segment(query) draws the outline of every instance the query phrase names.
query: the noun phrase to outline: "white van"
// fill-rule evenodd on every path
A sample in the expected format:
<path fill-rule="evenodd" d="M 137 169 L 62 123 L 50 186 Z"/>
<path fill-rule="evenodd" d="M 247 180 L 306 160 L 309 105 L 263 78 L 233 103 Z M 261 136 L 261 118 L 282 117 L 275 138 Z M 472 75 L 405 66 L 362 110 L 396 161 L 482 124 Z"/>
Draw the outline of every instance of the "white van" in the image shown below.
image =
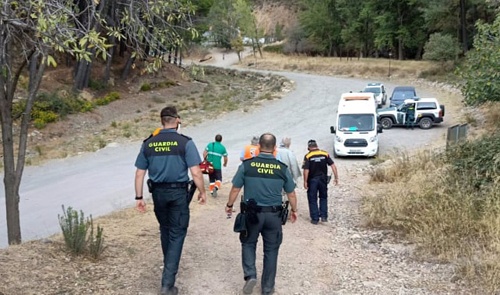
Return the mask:
<path fill-rule="evenodd" d="M 333 157 L 344 156 L 360 156 L 373 157 L 378 154 L 378 133 L 382 133 L 382 126 L 377 125 L 377 105 L 375 101 L 374 93 L 362 92 L 360 93 L 346 93 L 342 94 L 338 107 L 336 118 L 336 128 L 333 126 L 330 127 L 331 133 L 335 134 L 333 153 Z"/>

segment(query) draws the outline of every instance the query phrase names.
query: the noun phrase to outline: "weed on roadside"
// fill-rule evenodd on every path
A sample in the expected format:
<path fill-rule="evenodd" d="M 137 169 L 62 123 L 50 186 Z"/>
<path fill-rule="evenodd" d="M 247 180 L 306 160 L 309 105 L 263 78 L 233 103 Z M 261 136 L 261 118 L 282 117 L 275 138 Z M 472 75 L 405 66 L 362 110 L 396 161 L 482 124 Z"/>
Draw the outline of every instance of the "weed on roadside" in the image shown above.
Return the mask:
<path fill-rule="evenodd" d="M 411 156 L 404 153 L 395 155 L 393 159 L 374 166 L 370 174 L 372 184 L 376 184 L 380 192 L 374 195 L 367 192 L 362 204 L 365 226 L 369 227 L 398 230 L 418 245 L 416 254 L 445 262 L 451 262 L 459 266 L 462 277 L 470 282 L 480 282 L 486 292 L 494 293 L 500 289 L 500 261 L 491 257 L 497 257 L 500 249 L 500 131 L 456 146 L 440 153 L 427 151 Z"/>

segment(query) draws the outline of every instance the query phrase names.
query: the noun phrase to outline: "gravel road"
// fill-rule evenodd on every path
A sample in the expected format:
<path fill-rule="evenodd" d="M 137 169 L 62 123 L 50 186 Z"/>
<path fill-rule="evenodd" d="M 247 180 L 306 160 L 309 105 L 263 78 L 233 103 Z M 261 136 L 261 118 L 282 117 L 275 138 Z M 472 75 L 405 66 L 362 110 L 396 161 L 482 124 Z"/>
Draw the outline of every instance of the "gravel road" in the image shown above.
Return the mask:
<path fill-rule="evenodd" d="M 95 217 L 130 205 L 129 197 L 133 192 L 134 161 L 140 145 L 139 142 L 127 145 L 118 145 L 112 144 L 97 152 L 66 159 L 52 161 L 40 166 L 29 166 L 25 168 L 20 191 L 21 199 L 20 204 L 22 235 L 24 240 L 41 238 L 59 231 L 57 215 L 61 213 L 61 205 L 78 208 Z M 216 133 L 222 134 L 224 138 L 223 142 L 228 150 L 230 161 L 225 171 L 226 181 L 236 171 L 240 149 L 249 142 L 251 137 L 266 132 L 271 132 L 279 138 L 286 136 L 293 138 L 291 148 L 300 159 L 307 152 L 306 144 L 309 139 L 316 139 L 321 148 L 331 152 L 333 148 L 333 136 L 329 130 L 329 126 L 334 124 L 334 118 L 340 94 L 347 91 L 363 89 L 368 81 L 353 79 L 344 79 L 296 73 L 280 73 L 296 83 L 296 89 L 279 100 L 270 101 L 250 112 L 235 111 L 191 128 L 183 128 L 182 132 L 192 137 L 201 153 L 205 145 L 212 140 Z M 391 152 L 394 148 L 403 149 L 413 149 L 443 140 L 447 122 L 430 130 L 417 129 L 412 131 L 396 128 L 386 131 L 380 135 L 380 147 L 381 155 Z M 0 247 L 6 247 L 6 226 L 3 181 L 0 194 Z M 223 66 L 228 66 L 237 61 L 235 54 L 226 54 L 224 60 L 220 54 L 211 59 L 211 64 Z M 355 159 L 350 158 L 336 160 L 340 169 L 354 162 L 368 163 L 367 159 Z M 384 81 L 390 94 L 395 85 Z M 435 95 L 417 88 L 418 93 L 431 96 Z"/>
<path fill-rule="evenodd" d="M 276 294 L 468 294 L 456 283 L 452 283 L 453 269 L 448 265 L 415 262 L 411 260 L 411 246 L 391 243 L 384 232 L 365 231 L 359 227 L 360 188 L 366 181 L 366 171 L 370 160 L 362 158 L 344 158 L 336 160 L 341 184 L 337 187 L 330 186 L 330 222 L 314 226 L 309 223 L 305 191 L 298 187 L 300 218 L 296 224 L 286 225 L 284 241 L 280 255 Z M 223 134 L 223 142 L 229 153 L 228 167 L 223 171 L 224 183 L 220 198 L 210 200 L 208 207 L 194 210 L 185 252 L 186 256 L 211 246 L 216 246 L 203 257 L 208 262 L 202 267 L 212 267 L 215 273 L 209 271 L 200 276 L 199 266 L 203 262 L 182 262 L 179 286 L 184 294 L 239 294 L 242 284 L 237 236 L 230 232 L 230 225 L 222 214 L 231 179 L 239 164 L 239 153 L 253 135 L 271 132 L 279 138 L 286 136 L 293 138 L 291 148 L 300 160 L 307 151 L 306 144 L 309 139 L 316 139 L 321 148 L 331 152 L 333 147 L 329 126 L 334 124 L 334 117 L 341 92 L 360 90 L 370 81 L 320 76 L 297 73 L 278 73 L 295 82 L 295 89 L 279 100 L 267 101 L 262 105 L 247 112 L 236 111 L 196 126 L 181 129 L 183 133 L 192 137 L 201 153 L 205 145 L 218 133 Z M 21 198 L 20 206 L 23 240 L 43 238 L 59 231 L 57 215 L 61 213 L 61 205 L 71 206 L 95 217 L 123 208 L 133 206 L 134 162 L 141 142 L 124 145 L 112 144 L 99 151 L 67 159 L 51 161 L 39 167 L 26 167 L 20 192 Z M 448 125 L 445 117 L 445 123 L 429 130 L 393 128 L 380 134 L 380 157 L 389 156 L 394 149 L 411 150 L 443 143 Z M 0 198 L 0 247 L 6 247 L 5 204 L 2 186 Z M 211 60 L 213 64 L 227 66 L 234 61 L 234 56 L 226 55 L 223 61 L 221 55 Z M 208 234 L 207 227 L 227 229 L 220 241 Z M 427 89 L 416 87 L 420 96 L 438 96 Z M 396 85 L 390 81 L 383 81 L 390 93 Z M 454 116 L 452 109 L 447 107 L 447 118 Z M 233 240 L 229 243 L 221 244 L 226 238 Z M 203 220 L 198 216 L 205 210 Z M 228 257 L 216 262 L 227 253 Z"/>

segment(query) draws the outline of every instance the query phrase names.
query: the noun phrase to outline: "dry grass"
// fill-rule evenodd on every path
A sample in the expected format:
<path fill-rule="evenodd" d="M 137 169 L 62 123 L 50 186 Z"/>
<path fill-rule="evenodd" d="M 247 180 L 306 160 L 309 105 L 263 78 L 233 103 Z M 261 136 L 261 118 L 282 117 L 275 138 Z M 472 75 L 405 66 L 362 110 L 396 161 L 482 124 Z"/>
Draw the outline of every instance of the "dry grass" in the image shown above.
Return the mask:
<path fill-rule="evenodd" d="M 482 113 L 484 113 L 485 120 L 486 120 L 484 125 L 487 130 L 491 131 L 500 127 L 500 102 L 488 102 L 481 106 Z"/>
<path fill-rule="evenodd" d="M 402 153 L 395 154 L 393 159 L 374 166 L 370 174 L 372 184 L 366 192 L 363 204 L 364 220 L 367 227 L 390 229 L 396 230 L 418 245 L 417 258 L 422 259 L 449 262 L 457 265 L 460 276 L 471 284 L 484 287 L 484 292 L 497 294 L 500 290 L 500 218 L 500 178 L 499 174 L 492 176 L 493 182 L 479 190 L 465 185 L 463 177 L 467 172 L 456 176 L 443 156 L 431 151 L 423 151 L 413 155 Z M 498 104 L 491 104 L 484 114 L 485 122 L 498 122 Z M 497 154 L 491 161 L 500 161 Z"/>
<path fill-rule="evenodd" d="M 245 63 L 253 63 L 253 67 L 265 69 L 269 69 L 287 71 L 295 71 L 335 76 L 357 77 L 364 78 L 372 78 L 376 77 L 380 78 L 389 76 L 389 62 L 390 64 L 390 74 L 392 78 L 399 78 L 403 79 L 408 78 L 435 76 L 440 75 L 444 75 L 448 66 L 443 67 L 443 64 L 426 61 L 417 61 L 409 60 L 401 61 L 392 59 L 376 58 L 351 59 L 343 58 L 319 57 L 310 57 L 299 55 L 290 55 L 288 56 L 266 52 L 263 58 L 255 58 L 251 55 L 244 60 Z"/>
<path fill-rule="evenodd" d="M 416 171 L 432 171 L 439 168 L 436 161 L 432 161 L 436 156 L 435 151 L 425 150 L 411 155 L 405 152 L 396 151 L 388 157 L 391 160 L 384 161 L 383 165 L 374 165 L 370 172 L 370 182 L 373 183 L 377 182 L 384 183 L 390 183 L 398 181 L 403 182 L 411 179 Z"/>

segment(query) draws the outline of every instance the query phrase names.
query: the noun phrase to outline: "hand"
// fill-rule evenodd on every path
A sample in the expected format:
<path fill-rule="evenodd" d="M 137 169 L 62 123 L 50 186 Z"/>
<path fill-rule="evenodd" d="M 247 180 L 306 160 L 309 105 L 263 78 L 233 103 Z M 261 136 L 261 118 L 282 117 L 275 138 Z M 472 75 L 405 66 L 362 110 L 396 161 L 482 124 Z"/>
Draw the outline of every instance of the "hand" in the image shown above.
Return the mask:
<path fill-rule="evenodd" d="M 233 210 L 232 206 L 231 208 L 226 205 L 225 207 L 225 211 L 228 216 L 231 216 L 233 211 Z"/>
<path fill-rule="evenodd" d="M 307 191 L 308 187 L 307 182 L 304 182 L 304 189 L 306 189 Z"/>
<path fill-rule="evenodd" d="M 139 212 L 144 213 L 146 212 L 146 208 L 145 207 L 146 205 L 143 199 L 139 200 L 137 200 L 136 203 L 136 208 Z"/>
<path fill-rule="evenodd" d="M 297 219 L 297 212 L 293 212 L 292 210 L 290 217 L 290 220 L 293 224 Z"/>
<path fill-rule="evenodd" d="M 206 193 L 204 192 L 202 193 L 201 191 L 198 196 L 198 203 L 202 205 L 206 204 Z"/>
<path fill-rule="evenodd" d="M 338 184 L 338 180 L 336 177 L 334 180 L 334 185 L 337 186 Z"/>

